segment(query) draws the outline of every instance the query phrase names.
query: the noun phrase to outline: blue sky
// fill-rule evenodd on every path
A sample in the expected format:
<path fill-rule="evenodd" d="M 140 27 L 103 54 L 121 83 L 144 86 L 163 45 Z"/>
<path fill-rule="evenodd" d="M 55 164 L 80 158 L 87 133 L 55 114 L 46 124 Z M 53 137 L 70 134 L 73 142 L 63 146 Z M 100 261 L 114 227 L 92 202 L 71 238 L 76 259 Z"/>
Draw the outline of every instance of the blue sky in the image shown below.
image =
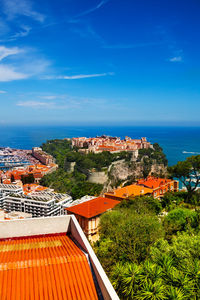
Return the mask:
<path fill-rule="evenodd" d="M 95 124 L 117 124 L 200 125 L 200 94 L 200 4 L 199 0 L 91 0 L 44 0 L 40 1 L 22 0 L 0 0 L 0 94 L 1 110 L 0 124 Z"/>

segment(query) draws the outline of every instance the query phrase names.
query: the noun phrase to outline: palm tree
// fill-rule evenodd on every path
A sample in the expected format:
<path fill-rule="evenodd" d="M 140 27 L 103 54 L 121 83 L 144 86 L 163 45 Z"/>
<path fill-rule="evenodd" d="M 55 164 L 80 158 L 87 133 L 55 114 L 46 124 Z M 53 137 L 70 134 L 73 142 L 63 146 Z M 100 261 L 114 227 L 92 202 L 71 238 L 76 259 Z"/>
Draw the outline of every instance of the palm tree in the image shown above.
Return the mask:
<path fill-rule="evenodd" d="M 113 285 L 117 292 L 120 298 L 124 300 L 127 299 L 135 299 L 135 296 L 137 292 L 140 287 L 141 281 L 142 267 L 134 263 L 128 263 L 124 264 L 118 263 L 113 269 L 111 276 L 112 281 Z"/>
<path fill-rule="evenodd" d="M 162 279 L 160 279 L 156 281 L 153 283 L 150 279 L 146 279 L 141 290 L 142 291 L 139 291 L 135 297 L 131 299 L 144 300 L 161 300 L 168 299 L 167 295 L 166 294 L 166 287 L 164 284 Z"/>
<path fill-rule="evenodd" d="M 134 263 L 134 264 L 129 263 L 125 265 L 127 266 L 126 267 L 122 277 L 123 296 L 125 296 L 121 299 L 135 299 L 135 296 L 140 287 L 141 283 L 142 273 L 142 267 Z"/>
<path fill-rule="evenodd" d="M 184 292 L 180 289 L 179 289 L 176 287 L 170 286 L 167 293 L 167 299 L 172 300 L 181 300 L 188 299 L 184 294 Z"/>
<path fill-rule="evenodd" d="M 146 260 L 143 265 L 144 279 L 148 278 L 152 280 L 153 281 L 155 281 L 161 278 L 162 276 L 162 268 L 158 265 L 154 263 L 149 260 Z"/>

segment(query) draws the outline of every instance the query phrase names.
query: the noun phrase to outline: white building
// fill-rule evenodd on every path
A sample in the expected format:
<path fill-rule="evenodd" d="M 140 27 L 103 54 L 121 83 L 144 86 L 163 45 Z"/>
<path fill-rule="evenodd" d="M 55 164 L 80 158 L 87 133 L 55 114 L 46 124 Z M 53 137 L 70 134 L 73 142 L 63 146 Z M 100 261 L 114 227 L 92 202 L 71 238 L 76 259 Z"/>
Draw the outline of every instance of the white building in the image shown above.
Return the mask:
<path fill-rule="evenodd" d="M 72 198 L 68 194 L 50 193 L 46 192 L 38 193 L 26 196 L 22 194 L 13 193 L 7 194 L 0 194 L 0 208 L 7 212 L 17 211 L 27 213 L 32 215 L 32 217 L 45 217 L 62 215 L 64 208 L 68 203 L 72 202 Z"/>
<path fill-rule="evenodd" d="M 21 186 L 13 184 L 0 184 L 0 198 L 2 195 L 6 195 L 12 193 L 13 193 L 21 195 L 23 194 L 23 190 Z"/>

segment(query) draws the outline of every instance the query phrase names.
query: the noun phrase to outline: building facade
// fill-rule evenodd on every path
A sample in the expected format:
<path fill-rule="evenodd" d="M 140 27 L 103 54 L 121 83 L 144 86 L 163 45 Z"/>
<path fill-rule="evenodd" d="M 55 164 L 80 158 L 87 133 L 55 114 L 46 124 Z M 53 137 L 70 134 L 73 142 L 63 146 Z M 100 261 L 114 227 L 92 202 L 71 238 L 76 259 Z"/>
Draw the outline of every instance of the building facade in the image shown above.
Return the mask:
<path fill-rule="evenodd" d="M 173 180 L 165 178 L 158 178 L 150 176 L 148 178 L 144 179 L 140 179 L 137 183 L 142 186 L 147 188 L 151 188 L 153 190 L 153 194 L 152 194 L 154 198 L 158 198 L 158 199 L 162 198 L 165 193 L 168 192 L 175 192 L 179 191 L 179 183 L 177 180 Z"/>
<path fill-rule="evenodd" d="M 93 242 L 97 241 L 99 238 L 99 228 L 100 216 L 107 211 L 111 210 L 113 208 L 118 204 L 121 202 L 114 200 L 102 197 L 97 197 L 97 198 L 69 207 L 66 208 L 67 214 L 69 215 L 73 214 L 76 218 L 88 239 Z"/>
<path fill-rule="evenodd" d="M 42 163 L 46 165 L 49 165 L 54 163 L 54 158 L 50 155 L 43 151 L 42 148 L 37 147 L 33 147 L 35 148 L 32 148 L 32 155 Z"/>
<path fill-rule="evenodd" d="M 134 184 L 119 188 L 112 191 L 108 192 L 104 194 L 106 198 L 112 199 L 120 201 L 133 197 L 140 196 L 149 195 L 149 196 L 153 194 L 153 190 L 149 188 L 142 186 Z"/>
<path fill-rule="evenodd" d="M 13 193 L 7 194 L 3 194 L 0 198 L 0 208 L 9 213 L 13 211 L 20 212 L 31 214 L 33 218 L 41 217 L 58 216 L 64 214 L 64 209 L 67 203 L 71 202 L 73 198 L 67 194 L 48 193 L 42 192 L 44 193 L 36 193 L 36 195 L 32 194 L 31 196 L 26 196 L 22 194 L 17 194 Z"/>

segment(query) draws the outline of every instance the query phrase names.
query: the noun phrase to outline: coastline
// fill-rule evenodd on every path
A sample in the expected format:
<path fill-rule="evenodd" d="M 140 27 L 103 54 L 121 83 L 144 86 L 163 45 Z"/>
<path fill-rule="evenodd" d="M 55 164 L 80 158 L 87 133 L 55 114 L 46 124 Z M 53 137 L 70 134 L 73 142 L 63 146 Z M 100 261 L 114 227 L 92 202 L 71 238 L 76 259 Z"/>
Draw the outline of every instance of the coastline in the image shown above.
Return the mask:
<path fill-rule="evenodd" d="M 200 127 L 178 127 L 138 126 L 62 126 L 29 126 L 25 127 L 21 126 L 10 126 L 0 125 L 0 147 L 8 147 L 20 149 L 30 149 L 35 146 L 39 146 L 49 139 L 59 139 L 83 136 L 89 137 L 93 137 L 104 134 L 122 137 L 127 135 L 133 138 L 139 138 L 142 136 L 147 137 L 148 140 L 153 143 L 159 143 L 167 157 L 170 165 L 177 163 L 177 161 L 187 159 L 185 158 L 200 152 Z"/>

